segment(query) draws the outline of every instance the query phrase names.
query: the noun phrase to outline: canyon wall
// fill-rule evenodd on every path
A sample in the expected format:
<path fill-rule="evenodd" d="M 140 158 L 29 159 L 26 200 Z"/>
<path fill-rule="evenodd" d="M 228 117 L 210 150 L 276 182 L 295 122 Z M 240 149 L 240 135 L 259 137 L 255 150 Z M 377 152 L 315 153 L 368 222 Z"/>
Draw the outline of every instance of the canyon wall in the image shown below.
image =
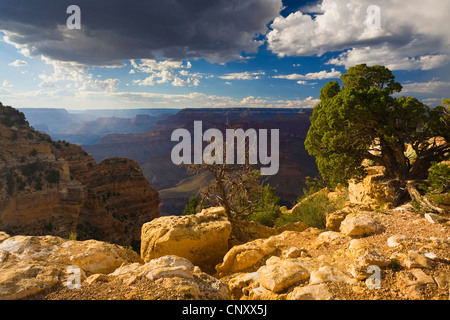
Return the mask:
<path fill-rule="evenodd" d="M 40 235 L 53 235 L 67 238 L 75 233 L 78 239 L 96 239 L 139 248 L 141 225 L 159 216 L 159 193 L 150 186 L 137 162 L 126 158 L 114 158 L 106 159 L 99 163 L 79 146 L 63 141 L 53 141 L 50 137 L 31 128 L 22 113 L 14 109 L 0 104 L 0 223 L 1 229 L 11 234 Z"/>

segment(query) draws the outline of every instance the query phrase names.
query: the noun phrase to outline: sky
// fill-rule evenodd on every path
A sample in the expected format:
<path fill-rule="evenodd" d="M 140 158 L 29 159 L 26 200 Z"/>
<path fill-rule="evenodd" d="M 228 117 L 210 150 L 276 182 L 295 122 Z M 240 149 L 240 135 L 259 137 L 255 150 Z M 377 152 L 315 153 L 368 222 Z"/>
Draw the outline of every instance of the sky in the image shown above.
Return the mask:
<path fill-rule="evenodd" d="M 263 107 L 312 108 L 317 104 L 320 90 L 328 81 L 336 81 L 349 67 L 362 63 L 387 66 L 404 87 L 400 95 L 414 96 L 430 106 L 439 105 L 442 99 L 450 97 L 450 1 L 446 0 L 246 0 L 126 0 L 69 0 L 0 0 L 0 102 L 18 108 L 47 107 L 71 110 L 129 108 Z M 79 16 L 67 8 L 76 4 L 80 10 Z M 72 27 L 78 21 L 81 29 Z"/>

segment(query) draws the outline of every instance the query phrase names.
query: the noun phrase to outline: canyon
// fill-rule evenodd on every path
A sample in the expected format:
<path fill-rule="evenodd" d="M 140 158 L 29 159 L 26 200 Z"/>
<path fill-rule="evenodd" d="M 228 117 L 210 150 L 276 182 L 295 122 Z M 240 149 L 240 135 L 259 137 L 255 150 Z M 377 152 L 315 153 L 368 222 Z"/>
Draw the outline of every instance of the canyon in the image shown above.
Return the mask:
<path fill-rule="evenodd" d="M 367 167 L 368 177 L 361 182 L 350 181 L 348 188 L 342 186 L 333 191 L 325 188 L 305 198 L 289 209 L 281 206 L 280 214 L 294 215 L 304 202 L 315 197 L 340 204 L 335 210 L 326 214 L 325 228 L 312 227 L 301 221 L 270 227 L 248 220 L 230 221 L 223 207 L 206 208 L 192 215 L 159 216 L 159 192 L 151 187 L 138 161 L 119 156 L 107 157 L 97 160 L 80 146 L 63 141 L 56 141 L 29 126 L 23 113 L 0 104 L 0 299 L 64 300 L 97 299 L 128 300 L 358 300 L 443 300 L 448 298 L 450 237 L 448 209 L 440 216 L 418 211 L 410 203 L 394 208 L 392 204 L 392 188 L 379 178 L 382 167 Z M 130 134 L 135 138 L 152 137 L 150 146 L 161 147 L 155 157 L 162 159 L 169 148 L 163 142 L 170 130 L 160 135 L 154 128 L 146 133 Z M 103 138 L 120 151 L 120 140 L 127 153 L 138 147 L 123 135 L 110 135 Z M 307 116 L 302 112 L 270 118 L 270 123 L 287 124 L 289 119 L 307 121 Z M 291 179 L 282 180 L 285 184 L 292 181 L 301 186 L 300 174 L 285 169 Z M 265 120 L 250 122 L 240 120 L 248 126 L 267 129 Z M 296 150 L 280 146 L 280 158 L 288 156 Z M 170 172 L 170 162 L 160 161 L 168 171 L 157 168 L 162 177 Z M 195 110 L 190 117 L 183 115 L 187 130 L 196 114 Z M 218 111 L 215 117 L 219 128 L 223 122 Z M 181 169 L 171 177 L 175 180 L 184 174 Z M 242 110 L 233 110 L 234 116 L 241 115 Z"/>
<path fill-rule="evenodd" d="M 202 186 L 206 185 L 211 178 L 207 174 L 189 175 L 183 166 L 176 165 L 172 162 L 171 153 L 177 142 L 170 139 L 175 130 L 185 130 L 194 136 L 194 121 L 202 121 L 203 127 L 219 131 L 223 134 L 231 127 L 247 130 L 279 130 L 279 171 L 265 181 L 275 188 L 281 204 L 291 206 L 304 191 L 306 176 L 316 177 L 318 171 L 313 157 L 309 156 L 304 147 L 304 140 L 310 125 L 311 109 L 229 108 L 210 108 L 194 109 L 135 109 L 68 111 L 64 109 L 21 109 L 34 128 L 42 130 L 56 140 L 63 140 L 80 145 L 98 162 L 110 157 L 123 157 L 135 160 L 150 183 L 160 193 L 160 215 L 180 215 L 191 196 L 195 196 Z M 266 149 L 271 150 L 270 140 Z"/>
<path fill-rule="evenodd" d="M 0 225 L 2 230 L 11 234 L 36 235 L 52 235 L 66 238 L 70 237 L 80 239 L 94 239 L 140 248 L 140 229 L 142 224 L 159 216 L 159 193 L 150 186 L 137 162 L 130 159 L 115 157 L 98 162 L 79 146 L 63 141 L 54 141 L 47 135 L 33 129 L 26 120 L 24 114 L 12 108 L 0 104 Z"/>
<path fill-rule="evenodd" d="M 86 145 L 82 147 L 98 161 L 108 157 L 126 157 L 136 160 L 142 168 L 144 174 L 154 188 L 159 191 L 161 200 L 160 215 L 178 215 L 182 212 L 190 197 L 196 195 L 200 188 L 210 181 L 210 177 L 202 174 L 193 176 L 187 174 L 186 169 L 173 163 L 171 157 L 171 152 L 178 142 L 171 141 L 171 134 L 178 129 L 184 129 L 194 136 L 194 121 L 202 121 L 203 127 L 216 129 L 224 133 L 230 126 L 239 128 L 243 130 L 253 129 L 257 131 L 279 129 L 279 169 L 277 173 L 269 177 L 266 182 L 275 188 L 281 204 L 291 206 L 302 194 L 307 176 L 316 176 L 318 171 L 313 157 L 309 156 L 304 147 L 304 142 L 310 123 L 311 110 L 305 109 L 220 108 L 210 109 L 183 109 L 174 114 L 167 114 L 153 125 L 149 130 L 139 133 L 119 134 L 110 134 L 103 137 L 94 145 Z M 270 142 L 267 148 L 270 150 Z"/>

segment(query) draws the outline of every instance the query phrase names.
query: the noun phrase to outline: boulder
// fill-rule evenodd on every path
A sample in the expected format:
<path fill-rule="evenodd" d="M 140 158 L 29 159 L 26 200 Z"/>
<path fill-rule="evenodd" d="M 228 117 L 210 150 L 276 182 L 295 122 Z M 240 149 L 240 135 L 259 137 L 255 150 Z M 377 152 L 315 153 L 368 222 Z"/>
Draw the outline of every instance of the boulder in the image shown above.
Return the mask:
<path fill-rule="evenodd" d="M 278 293 L 288 288 L 294 284 L 300 281 L 307 280 L 311 274 L 295 259 L 277 259 L 273 262 L 269 262 L 258 270 L 260 274 L 260 284 L 265 288 L 273 292 Z"/>
<path fill-rule="evenodd" d="M 333 231 L 339 231 L 341 222 L 342 222 L 349 213 L 354 212 L 348 207 L 347 207 L 340 210 L 330 213 L 329 212 L 326 216 L 326 230 Z"/>
<path fill-rule="evenodd" d="M 0 231 L 0 243 L 9 238 L 11 238 L 9 237 L 11 236 L 6 233 L 2 231 Z"/>
<path fill-rule="evenodd" d="M 286 259 L 291 258 L 304 257 L 308 257 L 309 255 L 306 249 L 302 248 L 295 247 L 291 247 L 287 249 L 282 251 L 281 253 L 281 257 Z"/>
<path fill-rule="evenodd" d="M 392 236 L 387 239 L 387 245 L 392 248 L 395 248 L 405 246 L 407 243 L 411 242 L 411 237 L 404 235 L 398 235 L 398 234 Z"/>
<path fill-rule="evenodd" d="M 346 236 L 338 232 L 330 231 L 326 231 L 319 234 L 313 245 L 313 248 L 318 248 L 322 246 L 333 245 L 335 245 L 344 242 L 347 238 Z"/>
<path fill-rule="evenodd" d="M 252 272 L 250 273 L 237 273 L 228 278 L 228 285 L 231 292 L 231 296 L 233 300 L 240 300 L 244 294 L 248 295 L 253 289 L 261 287 L 259 283 L 260 276 L 259 272 Z"/>
<path fill-rule="evenodd" d="M 330 300 L 333 298 L 332 294 L 328 290 L 326 284 L 323 283 L 319 284 L 309 285 L 302 287 L 296 287 L 288 294 L 287 299 L 290 300 Z"/>
<path fill-rule="evenodd" d="M 84 277 L 85 271 L 91 273 L 108 273 L 113 271 L 121 265 L 136 262 L 142 262 L 138 254 L 130 250 L 111 244 L 93 240 L 85 241 L 70 241 L 54 236 L 13 236 L 0 243 L 0 299 L 22 299 L 50 288 L 59 283 L 65 284 L 65 280 L 70 276 L 69 270 L 75 266 L 80 268 L 81 281 Z"/>
<path fill-rule="evenodd" d="M 186 258 L 196 265 L 205 266 L 216 265 L 221 260 L 228 250 L 228 242 L 231 232 L 231 224 L 228 220 L 225 213 L 225 209 L 221 207 L 204 209 L 201 213 L 189 216 L 169 216 L 157 218 L 147 223 L 142 226 L 141 247 L 141 257 L 146 262 L 167 255 L 175 255 Z"/>
<path fill-rule="evenodd" d="M 228 251 L 224 257 L 223 262 L 217 265 L 216 268 L 217 271 L 220 276 L 245 270 L 255 266 L 265 258 L 276 250 L 276 247 L 272 246 L 269 246 L 267 241 L 260 239 L 248 243 L 240 245 L 235 246 Z"/>
<path fill-rule="evenodd" d="M 69 265 L 75 265 L 87 272 L 92 273 L 110 273 L 125 263 L 143 262 L 137 253 L 114 244 L 93 240 L 87 240 L 85 241 L 67 241 L 60 245 L 59 249 L 56 253 L 55 262 L 60 262 Z"/>
<path fill-rule="evenodd" d="M 424 273 L 423 269 L 412 269 L 405 273 L 400 276 L 397 285 L 402 292 L 406 295 L 408 299 L 423 300 L 423 290 L 427 288 L 432 289 L 436 288 L 437 286 L 432 277 Z"/>
<path fill-rule="evenodd" d="M 380 166 L 375 166 L 371 167 L 367 167 L 366 170 L 368 174 L 362 181 L 358 182 L 350 179 L 348 189 L 350 203 L 364 205 L 372 208 L 376 208 L 388 203 L 392 203 L 395 198 L 395 193 L 396 189 L 394 185 L 395 181 L 389 181 L 384 178 L 384 167 Z"/>
<path fill-rule="evenodd" d="M 310 284 L 317 284 L 327 282 L 342 282 L 351 284 L 355 284 L 355 280 L 347 273 L 341 270 L 336 267 L 329 265 L 325 265 L 311 272 L 310 279 Z"/>
<path fill-rule="evenodd" d="M 0 300 L 13 300 L 22 299 L 35 294 L 52 287 L 59 282 L 59 278 L 62 274 L 62 271 L 54 266 L 50 266 L 37 263 L 30 263 L 27 261 L 22 261 L 15 259 L 11 259 L 7 263 L 3 262 L 0 266 Z"/>
<path fill-rule="evenodd" d="M 356 258 L 360 255 L 364 253 L 366 250 L 371 248 L 373 246 L 370 242 L 365 239 L 352 239 L 348 244 L 346 250 L 346 255 L 351 258 L 355 259 Z"/>
<path fill-rule="evenodd" d="M 441 272 L 437 274 L 434 278 L 434 280 L 439 288 L 444 288 L 449 285 L 450 280 L 448 274 L 444 273 L 446 272 L 441 271 Z"/>
<path fill-rule="evenodd" d="M 340 232 L 348 236 L 354 237 L 361 236 L 367 236 L 379 232 L 383 227 L 374 219 L 370 215 L 366 213 L 351 213 L 343 220 L 340 226 Z"/>
<path fill-rule="evenodd" d="M 228 285 L 213 277 L 201 271 L 199 267 L 194 265 L 187 259 L 173 255 L 167 255 L 150 261 L 142 265 L 137 264 L 133 264 L 126 266 L 122 266 L 109 275 L 111 279 L 121 280 L 124 283 L 131 285 L 140 280 L 140 278 L 145 277 L 158 284 L 159 288 L 158 290 L 172 292 L 172 295 L 183 297 L 189 296 L 191 299 L 206 300 L 226 300 L 230 299 L 230 291 Z"/>
<path fill-rule="evenodd" d="M 60 245 L 67 241 L 59 237 L 51 236 L 27 236 L 17 235 L 9 238 L 0 243 L 0 251 L 4 250 L 15 257 L 21 260 L 39 260 L 45 261 L 50 259 L 50 257 L 58 251 Z"/>
<path fill-rule="evenodd" d="M 243 244 L 232 247 L 223 258 L 223 262 L 216 266 L 216 270 L 219 276 L 221 277 L 228 274 L 246 270 L 256 271 L 261 264 L 266 259 L 273 255 L 281 255 L 283 250 L 288 249 L 292 246 L 291 244 L 298 237 L 304 234 L 292 231 L 286 231 L 282 233 L 266 239 L 259 239 Z"/>
<path fill-rule="evenodd" d="M 354 239 L 350 241 L 346 251 L 347 256 L 354 259 L 356 265 L 361 267 L 366 268 L 371 265 L 375 265 L 380 267 L 384 267 L 388 266 L 391 262 L 391 260 L 382 254 L 369 242 L 365 239 Z"/>
<path fill-rule="evenodd" d="M 113 244 L 93 240 L 81 241 L 74 241 L 52 236 L 13 236 L 0 243 L 0 300 L 9 299 L 25 299 L 40 293 L 45 290 L 55 290 L 68 284 L 68 280 L 73 281 L 78 274 L 81 286 L 70 293 L 73 299 L 90 297 L 90 299 L 103 298 L 102 293 L 116 291 L 107 299 L 123 299 L 159 297 L 159 292 L 164 293 L 162 298 L 191 299 L 230 299 L 230 292 L 228 285 L 205 273 L 199 268 L 186 259 L 178 256 L 165 256 L 151 260 L 145 264 L 136 252 Z M 101 287 L 98 292 L 82 291 L 85 288 L 94 284 Z M 144 284 L 151 280 L 152 288 L 148 288 Z M 119 289 L 126 286 L 127 290 Z"/>
<path fill-rule="evenodd" d="M 294 222 L 283 225 L 279 227 L 277 227 L 277 231 L 281 233 L 285 231 L 291 231 L 302 232 L 308 228 L 308 224 L 307 226 L 304 222 L 298 221 L 299 222 Z"/>
<path fill-rule="evenodd" d="M 373 265 L 381 267 L 385 267 L 389 265 L 392 261 L 376 250 L 372 249 L 368 249 L 370 250 L 365 250 L 363 254 L 359 255 L 357 259 L 358 265 L 367 267 Z"/>
<path fill-rule="evenodd" d="M 427 268 L 429 269 L 433 268 L 434 264 L 432 260 L 426 256 L 416 251 L 412 250 L 410 250 L 407 257 L 403 262 L 406 268 L 410 269 L 415 268 Z"/>

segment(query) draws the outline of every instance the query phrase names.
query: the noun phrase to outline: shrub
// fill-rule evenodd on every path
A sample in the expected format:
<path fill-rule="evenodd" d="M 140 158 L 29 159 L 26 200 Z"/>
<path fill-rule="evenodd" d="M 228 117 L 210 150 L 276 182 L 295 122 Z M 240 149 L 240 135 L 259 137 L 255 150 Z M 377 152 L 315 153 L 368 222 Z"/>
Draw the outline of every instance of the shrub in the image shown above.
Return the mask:
<path fill-rule="evenodd" d="M 38 170 L 39 168 L 39 164 L 37 161 L 30 164 L 24 166 L 20 169 L 23 175 L 27 177 L 34 175 Z"/>
<path fill-rule="evenodd" d="M 46 176 L 46 180 L 50 183 L 58 183 L 60 179 L 60 175 L 59 171 L 53 169 L 49 171 L 48 171 Z"/>
<path fill-rule="evenodd" d="M 294 209 L 292 213 L 286 213 L 281 215 L 276 221 L 275 226 L 280 226 L 288 223 L 302 221 L 310 227 L 314 227 L 320 229 L 325 229 L 326 225 L 326 215 L 338 209 L 336 204 L 328 199 L 327 195 L 323 194 L 316 194 L 318 195 L 307 197 L 299 201 L 298 206 Z"/>
<path fill-rule="evenodd" d="M 450 190 L 450 165 L 444 163 L 440 164 L 434 163 L 431 167 L 429 172 L 428 179 L 432 192 L 437 193 L 441 193 L 446 192 Z"/>
<path fill-rule="evenodd" d="M 25 189 L 26 185 L 25 181 L 23 181 L 19 176 L 17 179 L 17 188 L 19 191 L 23 191 Z"/>
<path fill-rule="evenodd" d="M 77 233 L 71 232 L 70 232 L 68 240 L 77 240 Z"/>
<path fill-rule="evenodd" d="M 185 207 L 182 213 L 182 215 L 192 215 L 197 213 L 198 207 L 200 203 L 200 199 L 199 195 L 197 195 L 190 198 L 189 197 L 189 202 Z"/>
<path fill-rule="evenodd" d="M 279 198 L 275 194 L 275 189 L 268 185 L 264 186 L 262 194 L 256 206 L 254 211 L 248 218 L 248 220 L 255 221 L 266 226 L 273 227 L 277 218 L 280 216 L 279 202 Z"/>
<path fill-rule="evenodd" d="M 433 194 L 429 196 L 430 200 L 438 204 L 446 205 L 450 205 L 450 192 L 446 192 L 448 193 L 438 194 Z"/>
<path fill-rule="evenodd" d="M 32 156 L 36 156 L 38 153 L 39 152 L 35 149 L 33 149 L 30 153 L 29 155 Z"/>
<path fill-rule="evenodd" d="M 6 126 L 11 127 L 15 125 L 21 125 L 26 124 L 26 120 L 25 115 L 21 112 L 9 106 L 4 106 L 4 105 L 0 103 L 0 117 L 1 123 L 5 125 Z"/>
<path fill-rule="evenodd" d="M 42 185 L 42 181 L 41 183 L 40 179 L 36 179 L 35 184 L 35 189 L 38 190 L 42 190 L 43 186 Z"/>
<path fill-rule="evenodd" d="M 307 176 L 305 181 L 305 185 L 308 187 L 303 189 L 303 196 L 305 197 L 313 194 L 326 187 L 329 187 L 329 183 L 320 175 L 317 177 L 313 177 Z"/>

